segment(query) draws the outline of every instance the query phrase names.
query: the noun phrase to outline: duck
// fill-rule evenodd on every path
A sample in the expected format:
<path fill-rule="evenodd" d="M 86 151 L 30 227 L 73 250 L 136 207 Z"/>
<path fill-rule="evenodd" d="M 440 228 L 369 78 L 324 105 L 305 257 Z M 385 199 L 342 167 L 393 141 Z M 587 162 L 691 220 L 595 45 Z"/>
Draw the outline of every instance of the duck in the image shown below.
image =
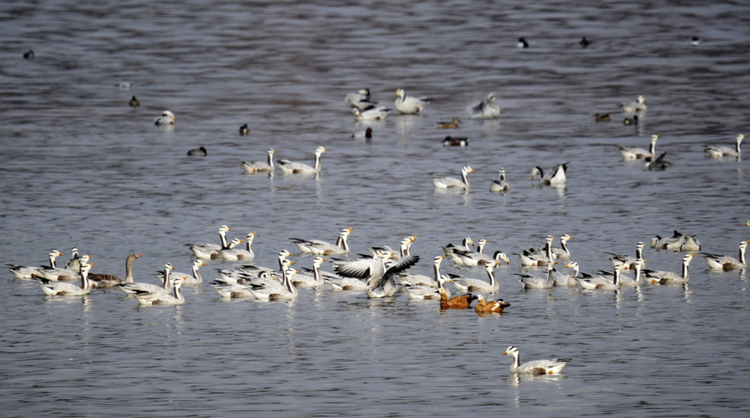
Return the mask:
<path fill-rule="evenodd" d="M 515 275 L 519 276 L 519 281 L 522 285 L 522 289 L 549 289 L 554 286 L 553 273 L 553 266 L 558 262 L 554 262 L 547 265 L 547 274 L 546 278 L 542 278 L 526 273 L 518 273 Z"/>
<path fill-rule="evenodd" d="M 239 134 L 242 136 L 247 136 L 249 133 L 249 128 L 247 124 L 246 123 L 242 125 L 241 125 L 239 129 Z"/>
<path fill-rule="evenodd" d="M 369 88 L 365 88 L 352 93 L 347 94 L 344 100 L 347 105 L 358 110 L 363 111 L 375 107 L 377 104 L 377 102 L 371 101 L 371 97 Z"/>
<path fill-rule="evenodd" d="M 498 105 L 495 103 L 497 99 L 496 93 L 492 92 L 487 95 L 484 100 L 473 106 L 471 110 L 472 115 L 470 116 L 474 119 L 489 119 L 499 117 L 501 111 Z"/>
<path fill-rule="evenodd" d="M 327 261 L 328 259 L 318 256 L 313 259 L 312 275 L 302 274 L 295 274 L 291 279 L 293 284 L 297 289 L 304 288 L 317 288 L 323 286 L 325 283 L 321 276 L 320 269 L 323 262 Z"/>
<path fill-rule="evenodd" d="M 571 268 L 573 271 L 569 274 L 552 270 L 552 275 L 554 286 L 559 286 L 563 287 L 572 286 L 577 286 L 578 284 L 577 278 L 579 274 L 580 270 L 579 264 L 575 260 L 565 265 L 564 268 Z"/>
<path fill-rule="evenodd" d="M 657 158 L 652 161 L 646 163 L 645 168 L 650 171 L 655 170 L 664 170 L 672 165 L 672 163 L 664 159 L 667 153 L 668 152 L 664 152 Z"/>
<path fill-rule="evenodd" d="M 452 177 L 440 176 L 433 176 L 432 179 L 435 189 L 469 189 L 468 174 L 476 171 L 467 165 L 462 168 L 461 173 L 462 179 L 460 180 Z"/>
<path fill-rule="evenodd" d="M 496 293 L 499 289 L 499 283 L 496 279 L 494 271 L 495 263 L 487 263 L 485 267 L 489 280 L 489 282 L 480 279 L 468 278 L 458 275 L 448 275 L 453 281 L 453 285 L 460 291 L 470 293 Z"/>
<path fill-rule="evenodd" d="M 655 134 L 651 136 L 650 148 L 647 150 L 642 148 L 634 147 L 628 147 L 620 146 L 620 152 L 624 160 L 634 160 L 638 159 L 646 161 L 650 161 L 654 158 L 655 154 L 655 144 L 659 137 L 659 134 Z"/>
<path fill-rule="evenodd" d="M 41 284 L 41 287 L 44 293 L 49 296 L 72 296 L 85 295 L 90 293 L 92 288 L 91 282 L 88 279 L 88 275 L 90 270 L 95 264 L 82 263 L 78 275 L 81 280 L 81 287 L 71 283 L 49 280 L 43 277 L 37 277 Z"/>
<path fill-rule="evenodd" d="M 400 288 L 396 281 L 397 275 L 418 263 L 420 257 L 413 255 L 407 255 L 394 262 L 390 263 L 385 270 L 384 274 L 374 283 L 374 287 L 365 290 L 369 298 L 380 298 L 393 296 Z"/>
<path fill-rule="evenodd" d="M 549 236 L 545 239 L 545 243 L 543 249 L 533 248 L 526 250 L 519 254 L 522 266 L 526 267 L 539 266 L 545 266 L 554 263 L 555 259 L 555 255 L 552 251 L 552 242 L 555 236 Z"/>
<path fill-rule="evenodd" d="M 709 254 L 707 253 L 702 255 L 705 259 L 710 269 L 715 270 L 729 271 L 732 270 L 744 270 L 747 266 L 747 262 L 745 255 L 746 248 L 750 241 L 741 241 L 739 247 L 739 258 L 737 259 L 729 256 L 716 254 Z"/>
<path fill-rule="evenodd" d="M 278 164 L 284 174 L 316 174 L 321 172 L 320 156 L 329 149 L 321 146 L 317 148 L 314 153 L 314 165 L 310 166 L 302 163 L 294 162 L 287 160 L 280 160 Z"/>
<path fill-rule="evenodd" d="M 158 278 L 163 282 L 165 273 L 168 275 L 168 279 L 174 280 L 178 278 L 184 279 L 183 286 L 200 286 L 203 281 L 202 277 L 200 273 L 200 267 L 207 265 L 199 259 L 193 261 L 191 273 L 176 272 L 171 270 L 167 273 L 165 268 L 165 272 L 161 272 L 153 275 Z"/>
<path fill-rule="evenodd" d="M 7 264 L 9 271 L 13 274 L 16 279 L 23 280 L 30 280 L 34 278 L 33 276 L 38 272 L 39 267 L 31 267 L 19 265 Z M 56 259 L 65 254 L 57 250 L 52 250 L 49 254 L 49 268 L 56 269 Z"/>
<path fill-rule="evenodd" d="M 433 100 L 429 98 L 418 98 L 411 96 L 407 96 L 403 88 L 399 88 L 395 93 L 396 99 L 394 103 L 395 108 L 402 114 L 410 115 L 415 114 L 419 114 L 423 109 L 427 105 Z"/>
<path fill-rule="evenodd" d="M 28 49 L 23 55 L 23 58 L 26 59 L 33 60 L 35 57 L 35 53 L 32 49 Z"/>
<path fill-rule="evenodd" d="M 368 126 L 365 130 L 356 132 L 350 137 L 357 139 L 363 139 L 363 138 L 368 140 L 372 139 L 373 135 L 373 128 Z"/>
<path fill-rule="evenodd" d="M 438 287 L 428 286 L 430 285 L 411 285 L 409 284 L 403 285 L 403 288 L 411 300 L 439 300 L 442 298 L 440 290 L 443 290 L 447 297 L 450 298 L 450 291 L 445 286 L 445 282 L 452 282 L 452 279 L 448 275 L 437 277 Z"/>
<path fill-rule="evenodd" d="M 587 37 L 582 37 L 582 39 L 579 43 L 580 46 L 584 48 L 585 48 L 590 45 L 590 41 L 585 38 Z"/>
<path fill-rule="evenodd" d="M 623 125 L 628 126 L 634 126 L 639 124 L 639 119 L 637 115 L 633 115 L 632 117 L 627 117 L 623 119 Z"/>
<path fill-rule="evenodd" d="M 242 166 L 246 173 L 252 174 L 260 172 L 272 172 L 275 170 L 273 158 L 275 151 L 274 149 L 269 149 L 267 152 L 267 162 L 257 161 L 245 161 L 241 162 L 241 166 Z"/>
<path fill-rule="evenodd" d="M 622 111 L 626 113 L 641 112 L 646 111 L 647 107 L 645 103 L 646 101 L 645 96 L 639 95 L 636 102 L 622 102 L 621 105 Z"/>
<path fill-rule="evenodd" d="M 567 163 L 562 163 L 564 164 L 559 164 L 553 167 L 551 171 L 545 175 L 541 168 L 539 166 L 535 166 L 531 171 L 531 179 L 533 180 L 536 175 L 539 175 L 540 179 L 539 180 L 540 184 L 555 187 L 561 187 L 565 186 L 566 180 Z"/>
<path fill-rule="evenodd" d="M 618 265 L 614 267 L 614 270 L 611 281 L 608 277 L 608 275 L 598 274 L 593 275 L 585 273 L 582 273 L 583 277 L 577 279 L 582 288 L 588 290 L 602 289 L 603 290 L 617 290 L 620 286 L 620 276 L 622 265 Z"/>
<path fill-rule="evenodd" d="M 439 122 L 437 123 L 437 127 L 441 129 L 455 129 L 459 128 L 459 126 L 460 120 L 457 118 L 453 118 L 452 121 L 448 122 Z"/>
<path fill-rule="evenodd" d="M 375 122 L 384 120 L 388 115 L 392 111 L 383 105 L 378 107 L 374 107 L 362 110 L 357 108 L 353 108 L 352 112 L 356 120 L 360 122 Z"/>
<path fill-rule="evenodd" d="M 594 116 L 596 122 L 607 122 L 611 120 L 610 113 L 603 114 L 597 113 L 595 113 Z"/>
<path fill-rule="evenodd" d="M 513 355 L 513 362 L 510 368 L 510 373 L 541 375 L 548 375 L 559 374 L 561 371 L 570 360 L 566 359 L 549 359 L 532 361 L 521 364 L 520 356 L 518 348 L 514 346 L 509 346 L 502 355 Z"/>
<path fill-rule="evenodd" d="M 111 274 L 89 273 L 88 278 L 94 288 L 112 288 L 120 284 L 127 283 L 133 283 L 132 266 L 133 262 L 142 256 L 142 253 L 131 253 L 126 258 L 125 270 L 126 274 L 124 280 L 116 276 Z"/>
<path fill-rule="evenodd" d="M 302 253 L 307 253 L 324 256 L 346 254 L 350 252 L 348 241 L 348 236 L 353 232 L 353 228 L 345 228 L 340 231 L 339 237 L 334 245 L 327 242 L 316 240 L 309 240 L 297 238 L 290 238 L 298 247 Z"/>
<path fill-rule="evenodd" d="M 729 147 L 721 147 L 707 146 L 704 150 L 709 156 L 713 158 L 730 157 L 741 157 L 741 151 L 740 146 L 742 141 L 745 137 L 745 134 L 738 134 L 736 138 L 735 148 L 733 149 Z"/>
<path fill-rule="evenodd" d="M 181 305 L 185 303 L 185 299 L 181 292 L 181 286 L 184 284 L 185 278 L 181 277 L 172 280 L 173 294 L 161 292 L 160 291 L 154 292 L 139 289 L 134 291 L 133 295 L 138 301 L 140 306 Z"/>
<path fill-rule="evenodd" d="M 155 285 L 147 283 L 124 283 L 115 286 L 128 295 L 134 295 L 137 293 L 145 294 L 146 293 L 163 293 L 167 295 L 171 295 L 173 288 L 173 282 L 170 278 L 170 272 L 175 269 L 171 263 L 166 263 L 164 267 L 163 275 L 155 275 L 162 280 L 162 285 Z"/>
<path fill-rule="evenodd" d="M 298 292 L 291 280 L 291 276 L 299 272 L 291 268 L 290 268 L 284 271 L 281 284 L 277 282 L 269 282 L 261 284 L 250 284 L 248 288 L 253 295 L 258 299 L 272 301 L 281 301 L 295 299 L 298 297 Z"/>
<path fill-rule="evenodd" d="M 636 245 L 635 257 L 624 254 L 613 254 L 609 259 L 612 263 L 613 267 L 619 264 L 622 265 L 622 270 L 626 270 L 633 269 L 637 260 L 640 259 L 643 261 L 642 256 L 642 251 L 644 247 L 644 243 L 639 241 Z"/>
<path fill-rule="evenodd" d="M 129 102 L 129 106 L 134 108 L 140 106 L 140 103 L 138 99 L 133 95 Z"/>
<path fill-rule="evenodd" d="M 155 126 L 174 126 L 176 123 L 176 118 L 174 114 L 169 110 L 165 110 L 160 117 L 156 118 L 154 122 Z"/>
<path fill-rule="evenodd" d="M 237 249 L 231 248 L 223 249 L 219 250 L 219 254 L 222 259 L 228 261 L 251 261 L 255 258 L 255 254 L 252 249 L 252 244 L 257 233 L 258 232 L 252 232 L 247 234 L 245 242 L 246 244 L 244 249 Z"/>
<path fill-rule="evenodd" d="M 475 312 L 479 315 L 499 313 L 503 313 L 504 310 L 512 305 L 510 303 L 506 303 L 501 299 L 493 301 L 485 301 L 483 295 L 477 295 L 477 303 L 475 306 Z"/>
<path fill-rule="evenodd" d="M 689 282 L 689 265 L 695 254 L 687 254 L 683 257 L 682 264 L 682 271 L 681 275 L 670 271 L 643 270 L 643 274 L 645 274 L 646 280 L 652 284 L 667 285 L 684 284 Z"/>
<path fill-rule="evenodd" d="M 70 281 L 75 280 L 80 277 L 80 267 L 88 262 L 92 255 L 82 255 L 84 256 L 77 257 L 75 263 L 70 262 L 66 268 L 39 267 L 33 276 L 38 277 L 42 277 L 47 280 L 52 281 Z"/>
<path fill-rule="evenodd" d="M 207 150 L 205 147 L 201 146 L 198 148 L 188 150 L 187 155 L 188 156 L 207 156 Z"/>
<path fill-rule="evenodd" d="M 228 248 L 228 244 L 226 234 L 227 232 L 233 229 L 223 224 L 219 229 L 220 240 L 220 244 L 207 243 L 201 244 L 187 244 L 195 256 L 202 259 L 213 259 L 218 255 L 218 251 L 224 248 Z"/>
<path fill-rule="evenodd" d="M 470 308 L 470 303 L 478 298 L 470 294 L 466 294 L 453 297 L 449 297 L 449 294 L 446 288 L 442 288 L 437 290 L 440 295 L 440 310 L 457 309 L 466 309 Z M 445 280 L 450 280 L 449 276 L 445 275 Z"/>
<path fill-rule="evenodd" d="M 693 36 L 691 40 L 691 43 L 693 47 L 698 46 L 702 44 L 702 38 L 694 36 Z"/>
<path fill-rule="evenodd" d="M 470 138 L 466 137 L 459 137 L 447 136 L 443 139 L 442 143 L 444 147 L 455 146 L 460 147 L 464 147 L 469 146 Z"/>
<path fill-rule="evenodd" d="M 490 182 L 489 191 L 495 193 L 507 193 L 510 189 L 510 187 L 506 180 L 505 171 L 503 167 L 499 171 L 499 180 L 493 180 Z"/>
<path fill-rule="evenodd" d="M 529 48 L 529 43 L 522 37 L 518 39 L 517 43 L 517 47 L 520 48 Z"/>

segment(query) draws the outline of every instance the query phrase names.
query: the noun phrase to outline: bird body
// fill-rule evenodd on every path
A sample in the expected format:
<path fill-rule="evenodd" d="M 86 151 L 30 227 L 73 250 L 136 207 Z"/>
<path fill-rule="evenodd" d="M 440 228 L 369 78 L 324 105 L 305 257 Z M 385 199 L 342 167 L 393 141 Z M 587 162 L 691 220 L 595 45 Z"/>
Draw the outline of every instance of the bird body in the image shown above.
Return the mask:
<path fill-rule="evenodd" d="M 169 110 L 165 110 L 160 117 L 156 118 L 154 122 L 155 126 L 174 126 L 176 123 L 176 118 L 174 114 Z"/>
<path fill-rule="evenodd" d="M 398 89 L 395 94 L 397 97 L 394 103 L 395 108 L 402 114 L 412 115 L 413 114 L 419 114 L 427 104 L 428 105 L 433 99 L 425 98 L 418 98 L 411 96 L 407 96 L 404 89 Z"/>
<path fill-rule="evenodd" d="M 750 241 L 742 241 L 739 246 L 739 258 L 737 259 L 729 256 L 716 254 L 702 254 L 711 270 L 716 270 L 728 271 L 733 270 L 741 270 L 747 268 L 747 262 L 745 256 L 746 247 Z"/>
<path fill-rule="evenodd" d="M 534 167 L 531 172 L 531 179 L 533 180 L 536 175 L 539 175 L 539 180 L 540 184 L 549 186 L 554 187 L 564 187 L 566 182 L 567 163 L 557 165 L 545 175 L 542 170 L 539 166 Z"/>
<path fill-rule="evenodd" d="M 92 287 L 90 282 L 88 279 L 88 274 L 94 263 L 88 264 L 82 263 L 80 268 L 79 275 L 81 282 L 81 286 L 78 286 L 72 283 L 57 281 L 52 281 L 45 278 L 38 278 L 41 284 L 41 287 L 44 293 L 49 296 L 76 296 L 88 294 L 91 292 Z"/>
<path fill-rule="evenodd" d="M 678 274 L 670 271 L 666 271 L 644 270 L 643 272 L 647 281 L 652 284 L 668 285 L 683 284 L 689 282 L 689 270 L 688 270 L 690 262 L 695 255 L 696 254 L 687 254 L 683 257 L 682 264 L 682 274 Z"/>
<path fill-rule="evenodd" d="M 99 288 L 112 288 L 120 284 L 129 283 L 133 283 L 132 269 L 132 265 L 134 261 L 142 256 L 142 252 L 138 254 L 129 254 L 126 258 L 126 265 L 125 267 L 126 275 L 124 280 L 114 275 L 108 274 L 89 273 L 88 278 L 92 285 L 92 287 Z"/>
<path fill-rule="evenodd" d="M 472 118 L 477 119 L 489 119 L 499 117 L 501 111 L 499 107 L 496 103 L 497 98 L 495 93 L 489 93 L 486 98 L 476 105 L 472 107 L 471 111 L 472 113 Z"/>
<path fill-rule="evenodd" d="M 321 172 L 321 165 L 320 158 L 322 154 L 329 150 L 324 147 L 319 147 L 315 150 L 314 157 L 314 165 L 310 166 L 302 163 L 294 162 L 287 160 L 279 160 L 278 165 L 284 174 L 315 174 Z"/>
<path fill-rule="evenodd" d="M 522 364 L 520 358 L 519 350 L 514 346 L 510 346 L 502 355 L 512 355 L 514 359 L 510 369 L 511 373 L 542 375 L 548 375 L 559 374 L 569 360 L 563 359 L 551 359 L 530 361 Z"/>
<path fill-rule="evenodd" d="M 500 193 L 504 193 L 510 191 L 510 187 L 506 180 L 505 171 L 503 167 L 499 171 L 499 180 L 492 180 L 489 187 L 490 192 Z"/>
<path fill-rule="evenodd" d="M 476 171 L 469 166 L 464 166 L 461 171 L 462 178 L 460 180 L 452 177 L 438 176 L 433 176 L 432 180 L 435 188 L 438 189 L 469 189 L 468 174 Z"/>
<path fill-rule="evenodd" d="M 733 149 L 729 147 L 720 147 L 710 146 L 706 147 L 704 151 L 712 158 L 733 157 L 741 157 L 741 150 L 740 146 L 742 141 L 745 137 L 745 134 L 739 134 L 736 138 L 735 148 Z"/>
<path fill-rule="evenodd" d="M 275 151 L 274 149 L 269 149 L 267 153 L 267 162 L 259 161 L 245 161 L 240 164 L 246 172 L 251 174 L 261 172 L 272 172 L 275 170 L 273 158 Z"/>
<path fill-rule="evenodd" d="M 644 96 L 638 96 L 637 102 L 622 102 L 621 105 L 622 111 L 626 113 L 641 112 L 648 110 L 646 104 L 645 105 L 646 100 Z"/>
<path fill-rule="evenodd" d="M 458 289 L 463 292 L 474 293 L 496 293 L 499 289 L 499 283 L 496 279 L 494 272 L 495 262 L 485 264 L 485 269 L 489 278 L 489 282 L 483 280 L 465 277 L 457 275 L 450 275 L 454 285 Z"/>
<path fill-rule="evenodd" d="M 624 160 L 634 160 L 638 159 L 646 161 L 651 161 L 655 156 L 655 146 L 656 142 L 659 137 L 658 133 L 651 136 L 650 148 L 647 150 L 642 148 L 634 147 L 620 147 L 620 152 Z"/>
<path fill-rule="evenodd" d="M 347 237 L 352 233 L 353 228 L 346 228 L 341 230 L 336 243 L 332 244 L 324 241 L 314 240 L 309 240 L 297 238 L 290 238 L 298 247 L 302 253 L 308 253 L 316 255 L 326 256 L 331 255 L 346 254 L 350 251 Z"/>

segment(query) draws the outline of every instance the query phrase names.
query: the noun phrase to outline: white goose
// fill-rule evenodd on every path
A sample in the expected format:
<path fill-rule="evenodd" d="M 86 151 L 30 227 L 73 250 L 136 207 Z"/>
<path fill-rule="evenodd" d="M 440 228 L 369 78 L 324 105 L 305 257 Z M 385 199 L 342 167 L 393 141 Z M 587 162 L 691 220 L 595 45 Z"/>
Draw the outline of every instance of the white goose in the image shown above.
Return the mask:
<path fill-rule="evenodd" d="M 161 272 L 153 275 L 158 278 L 163 282 L 165 273 L 168 275 L 169 279 L 174 280 L 178 278 L 184 279 L 183 286 L 200 286 L 203 281 L 202 277 L 200 273 L 200 267 L 207 265 L 199 259 L 195 259 L 191 269 L 191 273 L 187 273 L 172 271 L 166 272 Z"/>
<path fill-rule="evenodd" d="M 428 98 L 418 98 L 406 95 L 404 89 L 398 89 L 395 94 L 397 97 L 394 103 L 395 108 L 402 114 L 417 114 L 421 112 L 425 106 L 433 100 Z"/>
<path fill-rule="evenodd" d="M 255 255 L 252 249 L 252 244 L 254 239 L 256 235 L 256 232 L 248 233 L 245 242 L 246 244 L 244 249 L 240 249 L 230 248 L 220 250 L 219 253 L 220 257 L 224 260 L 231 261 L 251 261 L 254 259 Z"/>
<path fill-rule="evenodd" d="M 682 264 L 682 275 L 670 271 L 666 271 L 644 270 L 643 272 L 645 275 L 648 282 L 652 284 L 668 285 L 683 284 L 689 282 L 689 265 L 695 254 L 688 254 L 683 257 Z"/>
<path fill-rule="evenodd" d="M 614 267 L 613 280 L 609 280 L 607 276 L 599 274 L 593 275 L 582 273 L 583 277 L 577 279 L 582 288 L 588 290 L 602 289 L 605 290 L 615 290 L 620 288 L 620 276 L 622 265 L 618 265 Z"/>
<path fill-rule="evenodd" d="M 579 263 L 572 261 L 564 266 L 564 268 L 570 268 L 573 270 L 570 274 L 562 272 L 558 272 L 553 269 L 552 272 L 552 277 L 554 282 L 554 286 L 561 286 L 565 287 L 570 286 L 577 286 L 578 284 L 577 278 L 579 274 L 580 270 Z"/>
<path fill-rule="evenodd" d="M 642 148 L 634 147 L 620 147 L 620 152 L 624 160 L 634 160 L 638 159 L 646 161 L 651 161 L 655 156 L 655 145 L 659 137 L 659 134 L 653 134 L 651 138 L 650 146 L 648 150 Z"/>
<path fill-rule="evenodd" d="M 502 193 L 510 191 L 510 187 L 506 180 L 504 167 L 499 170 L 499 180 L 492 180 L 489 187 L 489 192 Z"/>
<path fill-rule="evenodd" d="M 497 98 L 495 93 L 489 93 L 485 99 L 478 104 L 472 107 L 472 118 L 482 118 L 486 119 L 495 118 L 500 115 L 501 111 L 499 107 L 495 102 Z"/>
<path fill-rule="evenodd" d="M 714 158 L 729 157 L 741 157 L 741 151 L 740 146 L 742 141 L 745 137 L 745 134 L 737 134 L 735 148 L 733 149 L 729 147 L 719 147 L 709 146 L 705 148 L 704 152 L 708 153 L 710 157 Z"/>
<path fill-rule="evenodd" d="M 71 263 L 68 268 L 62 268 L 40 267 L 34 275 L 42 277 L 47 280 L 52 281 L 70 281 L 75 280 L 80 277 L 80 267 L 87 263 L 92 256 L 90 255 L 83 255 L 76 259 L 78 264 Z M 75 268 L 78 270 L 73 270 Z"/>
<path fill-rule="evenodd" d="M 165 110 L 160 117 L 156 118 L 154 122 L 155 126 L 174 126 L 176 122 L 176 118 L 174 114 L 169 110 Z"/>
<path fill-rule="evenodd" d="M 554 286 L 553 271 L 554 262 L 547 265 L 547 274 L 545 278 L 538 277 L 527 273 L 523 273 L 515 274 L 520 277 L 518 279 L 521 284 L 523 289 L 549 289 Z"/>
<path fill-rule="evenodd" d="M 318 147 L 315 151 L 314 165 L 310 166 L 302 163 L 294 162 L 287 160 L 280 160 L 278 164 L 284 174 L 316 174 L 321 172 L 321 165 L 320 158 L 322 154 L 328 150 L 328 148 L 322 147 Z"/>
<path fill-rule="evenodd" d="M 273 158 L 275 151 L 274 149 L 269 149 L 267 155 L 267 162 L 257 161 L 247 161 L 241 162 L 241 165 L 246 172 L 251 174 L 261 172 L 273 172 L 275 168 Z"/>
<path fill-rule="evenodd" d="M 703 254 L 704 257 L 710 269 L 727 271 L 734 270 L 741 270 L 747 268 L 747 262 L 745 256 L 746 247 L 750 241 L 742 241 L 739 246 L 739 259 L 724 255 L 714 254 Z"/>
<path fill-rule="evenodd" d="M 476 172 L 469 166 L 464 166 L 461 171 L 462 180 L 456 178 L 444 176 L 433 176 L 432 179 L 435 188 L 438 189 L 469 189 L 468 174 Z"/>
<path fill-rule="evenodd" d="M 222 248 L 228 248 L 228 243 L 226 233 L 233 229 L 223 224 L 219 229 L 220 240 L 220 244 L 207 243 L 203 244 L 187 244 L 195 256 L 202 259 L 214 259 Z"/>
<path fill-rule="evenodd" d="M 133 283 L 132 266 L 133 262 L 142 256 L 142 252 L 137 254 L 129 254 L 126 258 L 126 263 L 125 267 L 126 275 L 124 280 L 112 274 L 107 274 L 89 273 L 88 278 L 92 285 L 92 287 L 98 288 L 112 288 L 120 284 L 129 283 Z"/>
<path fill-rule="evenodd" d="M 384 120 L 388 115 L 391 110 L 382 105 L 378 107 L 374 107 L 363 110 L 355 108 L 352 109 L 352 112 L 358 122 L 374 122 Z"/>
<path fill-rule="evenodd" d="M 435 256 L 433 264 L 433 277 L 417 274 L 403 274 L 399 275 L 399 279 L 402 285 L 407 286 L 426 286 L 435 289 L 439 286 L 439 279 L 441 276 L 440 267 L 445 255 L 441 256 Z"/>
<path fill-rule="evenodd" d="M 525 363 L 521 363 L 520 355 L 518 349 L 514 346 L 509 346 L 503 354 L 504 355 L 512 355 L 514 359 L 510 369 L 511 373 L 542 375 L 548 375 L 559 374 L 561 371 L 570 360 L 564 359 L 549 359 L 532 361 Z"/>
<path fill-rule="evenodd" d="M 646 100 L 644 96 L 638 96 L 637 102 L 622 102 L 621 105 L 622 111 L 626 113 L 641 112 L 648 110 L 646 104 L 645 105 Z"/>
<path fill-rule="evenodd" d="M 336 244 L 331 244 L 327 242 L 316 240 L 309 240 L 297 238 L 290 238 L 298 247 L 302 253 L 310 253 L 316 255 L 321 255 L 325 256 L 343 254 L 347 254 L 350 250 L 347 238 L 353 232 L 353 228 L 346 228 L 341 230 L 338 238 Z"/>
<path fill-rule="evenodd" d="M 145 306 L 174 305 L 181 305 L 185 303 L 185 299 L 181 292 L 181 287 L 183 284 L 185 279 L 181 277 L 172 280 L 173 294 L 161 292 L 151 292 L 147 290 L 135 290 L 133 295 L 138 301 L 140 305 Z"/>
<path fill-rule="evenodd" d="M 54 281 L 39 277 L 38 278 L 41 284 L 41 287 L 44 293 L 49 296 L 75 296 L 89 294 L 92 288 L 90 281 L 88 279 L 88 274 L 94 263 L 88 264 L 82 262 L 79 274 L 81 281 L 81 286 L 66 282 Z"/>
<path fill-rule="evenodd" d="M 128 295 L 134 295 L 137 293 L 163 293 L 169 296 L 172 292 L 173 282 L 170 278 L 170 273 L 174 268 L 171 263 L 166 263 L 164 267 L 164 271 L 161 276 L 155 275 L 164 281 L 161 286 L 159 286 L 147 283 L 127 283 L 116 286 Z"/>
<path fill-rule="evenodd" d="M 468 278 L 458 275 L 448 275 L 453 281 L 454 286 L 462 292 L 477 293 L 496 293 L 499 289 L 499 283 L 496 279 L 494 271 L 495 263 L 489 263 L 484 266 L 490 282 L 478 279 Z"/>
<path fill-rule="evenodd" d="M 38 273 L 39 267 L 30 267 L 26 266 L 18 265 L 7 264 L 10 272 L 14 275 L 16 279 L 25 280 L 29 280 L 33 279 L 33 275 Z M 65 254 L 56 250 L 54 250 L 49 253 L 49 268 L 56 268 L 56 258 Z"/>
<path fill-rule="evenodd" d="M 446 298 L 450 298 L 450 292 L 445 285 L 445 282 L 452 282 L 452 279 L 448 275 L 438 276 L 437 281 L 438 285 L 437 287 L 422 285 L 404 285 L 403 288 L 409 297 L 409 299 L 416 300 L 441 300 L 441 295 L 440 290 L 443 290 L 446 295 Z"/>
<path fill-rule="evenodd" d="M 312 275 L 302 274 L 294 274 L 291 279 L 293 285 L 297 288 L 318 288 L 325 284 L 321 275 L 320 268 L 323 262 L 328 259 L 318 256 L 313 259 Z"/>
<path fill-rule="evenodd" d="M 566 180 L 567 163 L 563 163 L 555 166 L 552 170 L 545 175 L 542 170 L 539 166 L 534 167 L 531 172 L 531 179 L 533 180 L 536 175 L 540 176 L 539 182 L 540 184 L 549 186 L 554 187 L 561 187 L 565 186 Z"/>
<path fill-rule="evenodd" d="M 283 272 L 282 282 L 280 284 L 277 282 L 270 282 L 259 284 L 250 284 L 248 288 L 253 295 L 258 299 L 262 300 L 277 301 L 295 299 L 298 297 L 298 292 L 291 280 L 291 276 L 298 272 L 290 268 Z"/>
<path fill-rule="evenodd" d="M 528 267 L 533 266 L 545 266 L 554 263 L 555 257 L 552 251 L 552 242 L 555 236 L 548 236 L 545 241 L 544 248 L 541 250 L 537 248 L 533 248 L 526 250 L 519 254 L 522 266 Z"/>

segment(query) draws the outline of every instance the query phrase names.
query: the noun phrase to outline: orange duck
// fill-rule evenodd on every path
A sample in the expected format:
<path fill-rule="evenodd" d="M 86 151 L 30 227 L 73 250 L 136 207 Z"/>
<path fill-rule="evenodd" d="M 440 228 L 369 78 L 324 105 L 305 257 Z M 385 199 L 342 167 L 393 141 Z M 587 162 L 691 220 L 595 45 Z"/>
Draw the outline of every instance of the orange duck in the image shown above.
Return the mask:
<path fill-rule="evenodd" d="M 506 307 L 512 306 L 510 303 L 506 303 L 501 300 L 485 302 L 483 296 L 479 295 L 475 298 L 477 298 L 477 304 L 475 307 L 475 312 L 480 315 L 491 313 L 502 313 Z"/>
<path fill-rule="evenodd" d="M 440 302 L 440 306 L 441 310 L 452 309 L 468 309 L 472 301 L 476 299 L 476 297 L 470 294 L 467 294 L 450 298 L 448 298 L 447 292 L 442 288 L 438 289 L 441 297 Z"/>

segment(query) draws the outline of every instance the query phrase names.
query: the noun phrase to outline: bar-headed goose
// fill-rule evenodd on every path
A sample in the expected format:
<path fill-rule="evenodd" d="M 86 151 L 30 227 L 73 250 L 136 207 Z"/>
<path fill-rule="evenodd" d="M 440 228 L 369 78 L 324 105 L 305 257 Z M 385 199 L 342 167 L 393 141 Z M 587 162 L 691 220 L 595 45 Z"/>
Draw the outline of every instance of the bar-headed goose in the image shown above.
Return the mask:
<path fill-rule="evenodd" d="M 741 151 L 740 146 L 742 141 L 745 137 L 745 134 L 737 134 L 735 148 L 733 149 L 730 147 L 719 147 L 709 146 L 705 148 L 704 152 L 708 153 L 710 157 L 714 158 L 729 157 L 741 157 Z"/>
<path fill-rule="evenodd" d="M 342 254 L 346 254 L 350 251 L 347 237 L 353 232 L 353 228 L 346 228 L 341 230 L 338 238 L 336 244 L 331 244 L 327 242 L 316 240 L 309 240 L 297 238 L 290 238 L 298 247 L 302 253 L 308 253 L 325 256 Z"/>
<path fill-rule="evenodd" d="M 267 153 L 267 162 L 259 161 L 247 161 L 241 162 L 241 165 L 246 172 L 251 174 L 261 172 L 273 172 L 275 168 L 273 158 L 275 151 L 274 149 L 269 149 Z"/>
<path fill-rule="evenodd" d="M 468 174 L 476 172 L 469 166 L 464 166 L 461 171 L 461 180 L 453 177 L 441 176 L 433 176 L 432 179 L 435 189 L 469 189 Z"/>
<path fill-rule="evenodd" d="M 79 286 L 72 283 L 49 280 L 45 278 L 38 277 L 43 291 L 47 296 L 75 296 L 89 294 L 92 288 L 89 280 L 88 279 L 88 274 L 94 263 L 88 264 L 83 262 L 80 267 L 79 276 L 81 280 L 81 285 Z"/>
<path fill-rule="evenodd" d="M 562 164 L 559 164 L 554 167 L 545 175 L 543 171 L 539 166 L 535 166 L 531 171 L 531 179 L 533 180 L 537 174 L 539 177 L 539 184 L 555 187 L 561 187 L 565 186 L 566 180 L 567 163 Z"/>
<path fill-rule="evenodd" d="M 298 162 L 294 162 L 287 160 L 279 160 L 278 165 L 284 174 L 315 174 L 321 172 L 321 164 L 320 159 L 322 154 L 329 149 L 321 146 L 316 149 L 314 155 L 314 165 L 312 166 Z"/>
<path fill-rule="evenodd" d="M 504 355 L 512 355 L 514 359 L 510 369 L 511 373 L 542 375 L 549 375 L 561 373 L 561 371 L 570 360 L 566 359 L 550 359 L 530 361 L 522 364 L 521 361 L 519 351 L 515 346 L 509 346 L 503 354 Z"/>
<path fill-rule="evenodd" d="M 746 269 L 747 263 L 745 256 L 746 247 L 750 241 L 742 241 L 739 246 L 739 259 L 724 255 L 714 254 L 703 254 L 710 269 L 726 271 Z"/>
<path fill-rule="evenodd" d="M 659 137 L 659 134 L 655 134 L 651 136 L 650 148 L 647 150 L 642 148 L 636 147 L 628 147 L 620 146 L 620 152 L 624 160 L 634 160 L 638 159 L 646 161 L 651 161 L 655 156 L 655 145 Z"/>
<path fill-rule="evenodd" d="M 394 103 L 395 108 L 402 114 L 419 114 L 427 104 L 428 105 L 433 99 L 425 98 L 418 98 L 411 96 L 407 96 L 404 89 L 397 89 L 395 95 L 397 97 Z"/>

